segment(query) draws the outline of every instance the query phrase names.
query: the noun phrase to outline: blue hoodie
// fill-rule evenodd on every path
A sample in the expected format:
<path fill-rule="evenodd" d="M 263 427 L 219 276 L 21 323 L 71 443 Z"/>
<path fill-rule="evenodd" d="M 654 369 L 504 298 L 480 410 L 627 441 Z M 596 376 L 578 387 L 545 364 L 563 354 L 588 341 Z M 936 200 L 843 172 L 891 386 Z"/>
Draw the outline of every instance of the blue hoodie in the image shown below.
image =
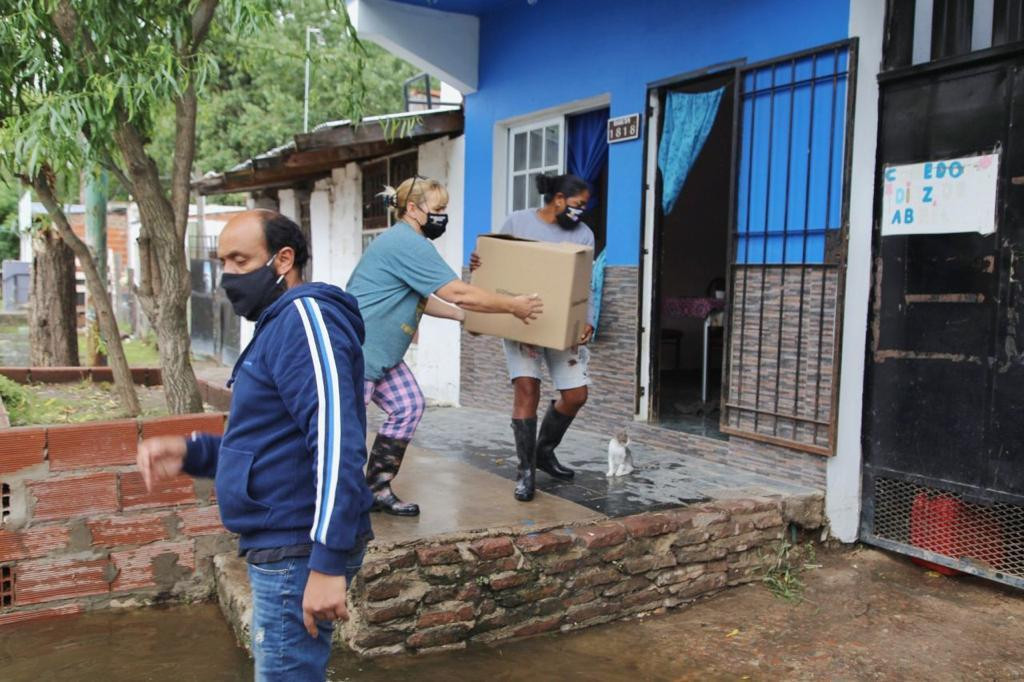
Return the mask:
<path fill-rule="evenodd" d="M 221 516 L 226 528 L 240 535 L 240 550 L 286 547 L 313 542 L 308 568 L 329 575 L 344 575 L 349 551 L 372 536 L 369 518 L 372 496 L 364 478 L 366 420 L 363 396 L 364 369 L 361 347 L 364 337 L 363 323 L 355 299 L 335 286 L 311 282 L 288 290 L 261 314 L 253 338 L 236 363 L 228 386 L 234 385 L 227 429 L 223 437 L 204 434 L 190 437 L 183 470 L 196 477 L 215 477 Z"/>

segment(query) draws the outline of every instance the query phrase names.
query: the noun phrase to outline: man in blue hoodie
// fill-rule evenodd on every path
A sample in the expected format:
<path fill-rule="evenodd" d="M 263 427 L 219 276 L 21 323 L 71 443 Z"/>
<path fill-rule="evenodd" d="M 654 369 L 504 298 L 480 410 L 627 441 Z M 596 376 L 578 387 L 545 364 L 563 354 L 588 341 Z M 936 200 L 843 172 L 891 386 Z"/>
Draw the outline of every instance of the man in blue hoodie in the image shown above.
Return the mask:
<path fill-rule="evenodd" d="M 205 434 L 147 439 L 139 446 L 138 463 L 148 488 L 183 471 L 195 477 L 214 477 L 223 525 L 240 536 L 240 553 L 246 556 L 253 596 L 252 640 L 257 680 L 325 680 L 334 620 L 347 620 L 346 587 L 360 567 L 366 544 L 372 536 L 368 512 L 374 500 L 364 478 L 366 425 L 364 400 L 363 325 L 355 300 L 335 286 L 302 282 L 301 271 L 309 257 L 306 242 L 296 223 L 270 210 L 240 212 L 227 223 L 219 239 L 218 256 L 223 265 L 222 285 L 236 313 L 257 323 L 254 337 L 236 363 L 229 384 L 234 386 L 227 429 L 223 437 Z"/>

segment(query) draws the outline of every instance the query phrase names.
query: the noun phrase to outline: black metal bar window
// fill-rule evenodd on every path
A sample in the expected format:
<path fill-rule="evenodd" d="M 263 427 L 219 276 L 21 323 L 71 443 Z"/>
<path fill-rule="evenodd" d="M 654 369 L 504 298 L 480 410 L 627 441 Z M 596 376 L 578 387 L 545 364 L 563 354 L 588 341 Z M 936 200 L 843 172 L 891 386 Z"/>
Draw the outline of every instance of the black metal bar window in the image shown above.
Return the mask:
<path fill-rule="evenodd" d="M 832 410 L 842 251 L 844 160 L 850 49 L 846 42 L 749 67 L 742 73 L 740 88 L 740 150 L 731 269 L 732 304 L 723 430 L 825 454 L 833 448 Z"/>

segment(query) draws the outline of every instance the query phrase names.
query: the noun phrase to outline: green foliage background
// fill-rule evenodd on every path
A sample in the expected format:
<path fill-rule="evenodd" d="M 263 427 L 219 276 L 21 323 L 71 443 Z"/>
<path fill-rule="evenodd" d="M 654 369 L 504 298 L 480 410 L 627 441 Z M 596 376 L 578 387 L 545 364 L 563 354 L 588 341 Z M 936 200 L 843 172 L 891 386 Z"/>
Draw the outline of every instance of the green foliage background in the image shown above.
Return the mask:
<path fill-rule="evenodd" d="M 321 40 L 311 36 L 310 129 L 321 122 L 344 118 L 345 104 L 357 98 L 357 87 L 365 87 L 362 115 L 367 116 L 403 110 L 403 81 L 417 73 L 412 66 L 367 41 L 362 42 L 365 51 L 361 85 L 353 77 L 358 51 L 346 37 L 340 17 L 321 0 L 294 0 L 285 4 L 287 9 L 276 14 L 273 22 L 251 39 L 236 40 L 229 36 L 220 36 L 210 43 L 219 74 L 207 84 L 198 104 L 197 147 L 194 173 L 222 172 L 243 161 L 286 142 L 302 129 L 306 27 L 320 28 Z M 173 109 L 168 107 L 155 119 L 151 152 L 164 173 L 169 173 L 174 131 Z"/>

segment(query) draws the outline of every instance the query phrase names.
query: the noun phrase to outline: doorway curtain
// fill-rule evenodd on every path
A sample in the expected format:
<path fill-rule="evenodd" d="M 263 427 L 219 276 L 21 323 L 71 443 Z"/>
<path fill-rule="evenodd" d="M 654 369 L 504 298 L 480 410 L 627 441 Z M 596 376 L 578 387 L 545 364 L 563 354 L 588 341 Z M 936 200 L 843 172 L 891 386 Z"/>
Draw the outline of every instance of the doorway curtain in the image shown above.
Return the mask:
<path fill-rule="evenodd" d="M 662 176 L 662 192 L 661 201 L 663 215 L 668 215 L 673 209 L 688 175 L 702 149 L 713 126 L 724 90 L 724 86 L 715 90 L 699 93 L 669 93 L 666 98 L 665 120 L 658 151 L 658 167 Z"/>
<path fill-rule="evenodd" d="M 586 181 L 590 189 L 590 198 L 586 208 L 592 208 L 597 202 L 597 182 L 608 159 L 607 126 L 610 110 L 606 108 L 567 117 L 567 171 Z M 596 340 L 600 313 L 606 259 L 604 251 L 595 260 L 592 271 L 591 289 L 592 313 L 592 322 L 595 328 L 594 336 Z"/>

